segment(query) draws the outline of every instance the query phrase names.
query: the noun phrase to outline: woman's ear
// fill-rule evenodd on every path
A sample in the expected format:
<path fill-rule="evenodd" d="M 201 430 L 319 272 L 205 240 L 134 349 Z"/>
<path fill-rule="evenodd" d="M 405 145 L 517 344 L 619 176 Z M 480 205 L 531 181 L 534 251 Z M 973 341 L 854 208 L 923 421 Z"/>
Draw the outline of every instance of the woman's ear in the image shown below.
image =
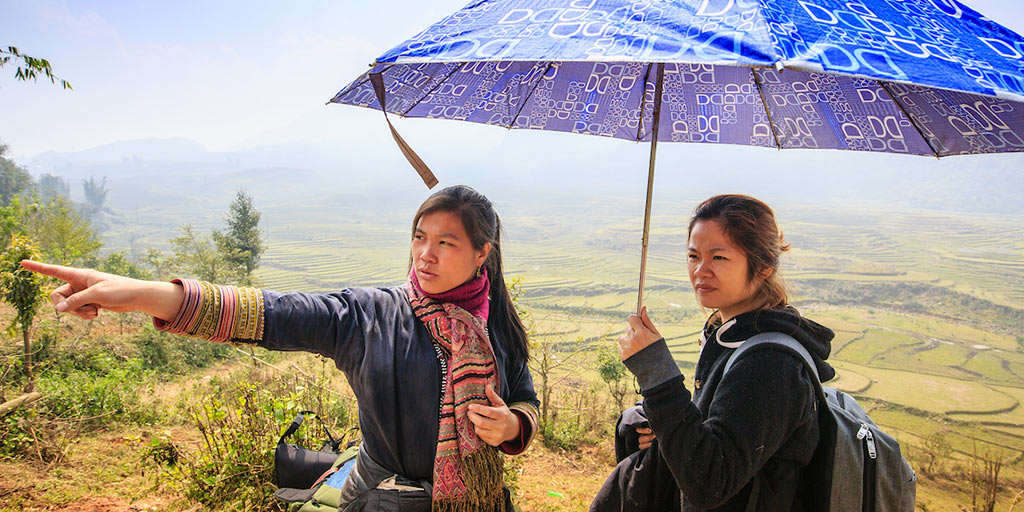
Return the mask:
<path fill-rule="evenodd" d="M 757 278 L 763 280 L 767 279 L 774 273 L 774 269 L 770 266 L 766 266 L 757 273 Z"/>
<path fill-rule="evenodd" d="M 485 263 L 488 257 L 492 247 L 490 243 L 486 243 L 478 252 L 476 260 L 476 267 L 479 267 Z"/>

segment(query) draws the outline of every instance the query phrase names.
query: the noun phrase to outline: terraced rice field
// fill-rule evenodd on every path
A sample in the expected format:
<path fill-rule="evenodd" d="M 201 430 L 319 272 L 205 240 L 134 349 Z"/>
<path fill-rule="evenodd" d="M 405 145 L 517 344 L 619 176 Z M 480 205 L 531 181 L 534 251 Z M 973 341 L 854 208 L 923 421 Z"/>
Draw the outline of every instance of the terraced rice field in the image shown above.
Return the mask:
<path fill-rule="evenodd" d="M 972 216 L 926 212 L 838 211 L 812 206 L 777 210 L 793 250 L 784 257 L 783 276 L 800 292 L 794 298 L 804 314 L 835 330 L 832 360 L 838 374 L 832 385 L 852 393 L 876 409 L 872 417 L 908 440 L 942 429 L 950 430 L 955 448 L 968 454 L 974 443 L 1004 451 L 1024 471 L 1024 407 L 1024 326 L 974 322 L 970 301 L 978 299 L 1014 310 L 1024 309 L 1024 217 Z M 521 279 L 522 301 L 530 310 L 535 339 L 570 345 L 578 340 L 597 346 L 613 346 L 627 315 L 635 310 L 640 238 L 638 221 L 565 208 L 558 218 L 505 213 L 504 263 L 508 277 Z M 403 283 L 408 262 L 408 228 L 403 221 L 305 224 L 300 220 L 276 224 L 258 276 L 267 288 L 316 292 L 351 286 L 388 286 Z M 683 259 L 685 214 L 654 217 L 646 283 L 648 308 L 681 367 L 693 368 L 699 351 L 696 340 L 704 318 L 691 293 Z M 825 300 L 837 293 L 818 286 L 820 282 L 851 283 L 869 295 L 874 286 L 913 286 L 959 293 L 939 310 L 923 302 L 917 312 L 902 312 L 891 303 L 833 305 Z"/>
<path fill-rule="evenodd" d="M 912 408 L 946 414 L 952 411 L 967 411 L 971 413 L 995 413 L 1017 406 L 1017 401 L 1011 396 L 985 384 L 957 378 L 922 374 L 911 371 L 881 369 L 837 360 L 838 367 L 847 369 L 871 379 L 871 388 L 860 394 L 870 397 Z"/>

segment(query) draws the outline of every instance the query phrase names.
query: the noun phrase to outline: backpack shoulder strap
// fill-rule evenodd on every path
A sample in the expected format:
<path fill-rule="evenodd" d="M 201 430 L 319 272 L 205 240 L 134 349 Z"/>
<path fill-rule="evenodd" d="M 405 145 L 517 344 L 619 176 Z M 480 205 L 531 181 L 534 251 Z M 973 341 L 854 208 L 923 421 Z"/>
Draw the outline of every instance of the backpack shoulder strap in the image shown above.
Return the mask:
<path fill-rule="evenodd" d="M 723 376 L 728 372 L 738 358 L 744 353 L 760 345 L 778 345 L 786 348 L 800 356 L 804 364 L 813 374 L 817 383 L 815 391 L 816 399 L 827 405 L 823 389 L 820 383 L 820 377 L 815 364 L 809 352 L 805 347 L 792 337 L 783 333 L 775 332 L 765 332 L 753 336 L 744 342 L 731 354 L 726 362 L 723 372 Z M 758 503 L 758 492 L 762 477 L 760 471 L 754 476 L 754 486 L 746 507 L 747 512 L 755 510 Z"/>
<path fill-rule="evenodd" d="M 741 355 L 757 346 L 767 344 L 780 345 L 789 349 L 799 355 L 813 374 L 816 380 L 820 383 L 820 377 L 812 357 L 809 352 L 805 347 L 792 337 L 783 333 L 775 332 L 765 332 L 753 336 L 740 345 L 729 357 L 724 368 L 723 375 L 728 372 L 735 362 Z"/>

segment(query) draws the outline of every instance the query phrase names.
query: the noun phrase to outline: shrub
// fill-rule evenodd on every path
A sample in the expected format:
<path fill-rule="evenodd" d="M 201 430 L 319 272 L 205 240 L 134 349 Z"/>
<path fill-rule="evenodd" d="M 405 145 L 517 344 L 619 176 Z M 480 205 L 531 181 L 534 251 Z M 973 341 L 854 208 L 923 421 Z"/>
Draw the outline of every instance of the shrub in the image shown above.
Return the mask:
<path fill-rule="evenodd" d="M 154 370 L 161 374 L 170 374 L 179 375 L 187 373 L 192 369 L 205 368 L 218 361 L 226 359 L 233 353 L 231 346 L 197 339 L 170 335 L 155 329 L 151 325 L 147 325 L 131 337 L 130 342 L 138 348 L 139 356 L 145 368 Z"/>
<path fill-rule="evenodd" d="M 82 435 L 118 423 L 150 423 L 156 419 L 156 413 L 139 403 L 139 388 L 152 382 L 152 372 L 145 369 L 140 359 L 131 356 L 136 350 L 130 345 L 116 339 L 58 341 L 62 327 L 52 321 L 40 323 L 35 345 L 38 374 L 36 380 L 37 389 L 45 395 L 42 400 L 13 412 L 0 421 L 0 458 L 31 457 L 48 463 L 59 462 Z M 28 377 L 18 372 L 19 366 L 10 366 L 8 376 L 11 380 L 2 384 L 16 384 Z"/>
<path fill-rule="evenodd" d="M 154 421 L 156 415 L 139 404 L 138 388 L 148 377 L 135 365 L 100 373 L 74 369 L 66 373 L 47 372 L 38 378 L 38 389 L 46 396 L 42 400 L 13 412 L 0 420 L 0 458 L 33 457 L 48 463 L 60 462 L 79 438 L 85 433 L 92 432 L 116 423 L 146 423 Z"/>
<path fill-rule="evenodd" d="M 50 417 L 76 421 L 82 424 L 83 430 L 93 430 L 114 422 L 146 423 L 155 420 L 154 414 L 139 405 L 139 388 L 150 378 L 136 359 L 128 363 L 101 373 L 93 371 L 73 370 L 65 374 L 48 373 L 39 379 L 39 388 L 48 397 L 41 404 L 42 412 Z"/>
<path fill-rule="evenodd" d="M 626 397 L 632 395 L 631 383 L 632 385 L 631 375 L 624 364 L 620 359 L 618 351 L 615 347 L 606 346 L 598 351 L 597 361 L 599 377 L 607 386 L 610 395 L 614 401 L 618 410 L 624 410 L 626 403 Z"/>
<path fill-rule="evenodd" d="M 0 419 L 0 458 L 10 458 L 30 452 L 33 438 L 28 430 L 28 425 L 36 414 L 34 410 L 28 409 L 20 409 Z"/>
<path fill-rule="evenodd" d="M 143 459 L 162 468 L 159 477 L 169 483 L 189 500 L 210 508 L 268 510 L 274 508 L 273 453 L 276 442 L 282 431 L 299 411 L 315 410 L 336 436 L 349 434 L 355 419 L 351 399 L 324 392 L 326 379 L 322 377 L 312 384 L 290 377 L 279 377 L 250 369 L 220 381 L 211 381 L 206 388 L 196 390 L 194 399 L 184 404 L 185 415 L 201 436 L 201 448 L 194 451 L 185 449 L 166 436 L 153 439 L 147 448 Z M 293 441 L 308 448 L 319 448 L 323 438 L 322 429 L 308 427 L 300 429 Z"/>
<path fill-rule="evenodd" d="M 559 399 L 563 405 L 555 410 L 548 419 L 540 425 L 540 430 L 545 446 L 551 449 L 560 449 L 568 451 L 577 451 L 581 445 L 593 443 L 607 438 L 609 425 L 614 425 L 614 416 L 618 411 L 611 411 L 608 403 L 601 395 L 601 384 L 593 383 L 587 387 L 580 385 L 568 386 L 564 392 L 559 394 Z"/>
<path fill-rule="evenodd" d="M 559 449 L 567 451 L 576 451 L 586 438 L 586 433 L 577 422 L 571 419 L 562 420 L 556 412 L 546 424 L 541 427 L 541 433 L 545 446 L 551 449 Z"/>

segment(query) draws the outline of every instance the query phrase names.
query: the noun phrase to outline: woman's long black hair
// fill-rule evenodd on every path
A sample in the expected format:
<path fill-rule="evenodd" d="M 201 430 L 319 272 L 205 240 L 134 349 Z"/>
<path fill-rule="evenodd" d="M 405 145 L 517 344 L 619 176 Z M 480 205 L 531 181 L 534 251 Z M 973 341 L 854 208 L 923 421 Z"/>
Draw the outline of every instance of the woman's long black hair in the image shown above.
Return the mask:
<path fill-rule="evenodd" d="M 470 187 L 460 185 L 445 188 L 433 194 L 420 206 L 413 220 L 413 236 L 420 219 L 427 214 L 441 211 L 453 213 L 459 217 L 475 249 L 482 249 L 486 243 L 492 246 L 484 265 L 487 269 L 490 283 L 489 324 L 501 340 L 507 343 L 511 356 L 524 362 L 528 357 L 528 340 L 525 329 L 510 298 L 504 279 L 500 244 L 501 222 L 491 203 L 486 197 Z"/>

